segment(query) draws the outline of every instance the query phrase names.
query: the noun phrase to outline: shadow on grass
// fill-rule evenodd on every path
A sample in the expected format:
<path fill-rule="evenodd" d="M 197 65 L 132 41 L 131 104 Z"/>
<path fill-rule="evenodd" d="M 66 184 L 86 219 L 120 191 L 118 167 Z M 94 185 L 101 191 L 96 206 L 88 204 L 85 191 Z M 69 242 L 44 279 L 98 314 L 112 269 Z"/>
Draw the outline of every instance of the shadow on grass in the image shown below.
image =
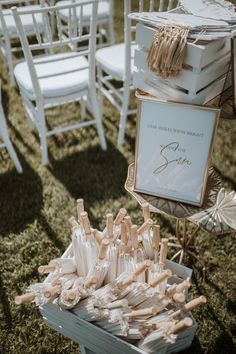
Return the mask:
<path fill-rule="evenodd" d="M 216 339 L 214 343 L 214 347 L 213 348 L 209 348 L 208 354 L 215 354 L 236 353 L 236 347 L 233 341 L 232 335 L 228 332 L 226 327 L 224 323 L 219 317 L 215 309 L 211 304 L 209 300 L 206 305 L 208 309 L 208 318 L 213 320 L 216 325 L 220 328 L 220 334 Z M 210 295 L 207 291 L 205 287 L 200 284 L 194 273 L 193 272 L 192 278 L 198 292 L 205 296 L 206 298 L 210 299 Z M 225 298 L 224 294 L 216 284 L 212 281 L 210 281 L 206 279 L 206 282 L 211 285 L 210 286 L 214 288 L 217 293 L 218 293 L 217 296 L 222 296 L 222 300 L 223 302 Z"/>
<path fill-rule="evenodd" d="M 10 306 L 9 300 L 3 284 L 2 278 L 0 275 L 0 302 L 2 306 L 3 312 L 3 317 L 4 327 L 5 325 L 7 329 L 11 328 L 12 324 L 12 318 Z"/>
<path fill-rule="evenodd" d="M 39 216 L 43 205 L 42 190 L 42 183 L 40 178 L 33 169 L 32 169 L 19 152 L 19 150 L 16 150 L 17 154 L 22 165 L 23 170 L 23 174 L 18 174 L 15 168 L 6 173 L 0 174 L 0 192 L 1 190 L 0 205 L 1 214 L 0 223 L 0 234 L 3 236 L 11 232 L 18 233 L 22 232 L 26 226 L 34 221 L 37 216 Z"/>
<path fill-rule="evenodd" d="M 115 199 L 126 194 L 124 186 L 127 175 L 128 164 L 125 158 L 119 150 L 112 144 L 108 142 L 108 151 L 103 151 L 99 145 L 94 146 L 65 157 L 64 159 L 56 161 L 50 156 L 51 173 L 64 185 L 74 199 L 83 198 L 89 206 L 97 202 L 101 203 L 109 199 Z"/>

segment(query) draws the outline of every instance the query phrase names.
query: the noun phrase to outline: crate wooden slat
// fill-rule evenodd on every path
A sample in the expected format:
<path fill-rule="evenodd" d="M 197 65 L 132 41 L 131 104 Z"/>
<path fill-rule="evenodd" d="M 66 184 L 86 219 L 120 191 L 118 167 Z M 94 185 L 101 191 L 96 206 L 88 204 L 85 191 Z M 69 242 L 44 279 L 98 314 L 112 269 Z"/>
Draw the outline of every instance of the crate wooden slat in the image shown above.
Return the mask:
<path fill-rule="evenodd" d="M 185 64 L 195 68 L 201 69 L 201 68 L 205 67 L 216 60 L 230 52 L 230 39 L 224 40 L 226 39 L 215 40 L 210 42 L 206 42 L 203 44 L 195 44 L 191 42 L 187 42 L 187 47 L 185 60 Z M 157 29 L 143 24 L 139 22 L 136 26 L 136 42 L 141 49 L 148 50 L 150 47 L 153 39 L 157 30 Z"/>
<path fill-rule="evenodd" d="M 201 69 L 193 71 L 189 70 L 183 68 L 178 76 L 166 79 L 167 84 L 175 85 L 187 91 L 191 94 L 196 95 L 199 91 L 203 89 L 210 84 L 216 81 L 218 78 L 227 73 L 231 58 L 229 53 L 222 57 L 215 60 L 215 62 L 208 66 Z M 143 50 L 135 50 L 135 56 L 134 61 L 137 71 L 145 72 L 149 72 L 150 74 L 155 75 L 155 73 L 150 72 L 147 66 L 147 53 Z M 164 81 L 159 78 L 159 80 Z"/>
<path fill-rule="evenodd" d="M 228 74 L 231 56 L 230 51 L 230 39 L 221 39 L 209 42 L 205 42 L 200 44 L 188 41 L 187 46 L 186 55 L 183 68 L 178 76 L 164 79 L 149 71 L 146 62 L 148 49 L 149 49 L 157 29 L 142 23 L 137 23 L 136 28 L 136 40 L 138 47 L 135 53 L 134 65 L 136 66 L 133 76 L 133 84 L 135 88 L 142 90 L 161 99 L 197 104 L 204 104 L 220 94 L 223 89 L 227 89 L 231 84 L 230 78 Z"/>

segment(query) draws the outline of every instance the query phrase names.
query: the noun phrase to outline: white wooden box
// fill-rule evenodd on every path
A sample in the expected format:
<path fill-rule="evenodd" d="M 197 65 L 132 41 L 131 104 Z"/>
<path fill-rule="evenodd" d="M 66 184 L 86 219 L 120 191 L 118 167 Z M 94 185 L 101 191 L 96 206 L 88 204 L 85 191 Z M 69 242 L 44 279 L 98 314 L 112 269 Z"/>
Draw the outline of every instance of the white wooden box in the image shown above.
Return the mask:
<path fill-rule="evenodd" d="M 71 339 L 80 345 L 81 354 L 97 353 L 95 354 L 138 354 L 136 353 L 146 354 L 146 352 L 120 338 L 113 335 L 89 322 L 82 319 L 69 310 L 64 310 L 57 306 L 51 303 L 49 303 L 39 308 L 45 322 L 49 327 Z M 190 346 L 194 337 L 197 327 L 196 322 L 190 312 L 189 314 L 193 319 L 193 325 L 189 328 L 181 332 L 175 344 L 167 344 L 161 351 L 155 354 L 169 354 L 169 353 L 181 351 Z M 175 282 L 180 282 L 188 278 L 191 279 L 192 271 L 191 269 L 171 261 L 166 261 L 166 267 L 172 270 L 175 275 L 170 279 L 170 283 Z M 64 258 L 72 256 L 72 245 L 70 245 L 62 257 Z M 46 282 L 50 282 L 50 273 L 45 281 Z"/>
<path fill-rule="evenodd" d="M 169 99 L 189 103 L 204 104 L 222 92 L 223 89 L 229 87 L 229 79 L 226 84 L 225 82 L 230 62 L 230 40 L 222 39 L 201 44 L 187 43 L 187 48 L 184 66 L 179 75 L 175 77 L 164 79 L 160 78 L 154 73 L 149 71 L 146 63 L 147 55 L 147 51 L 151 44 L 157 29 L 138 23 L 136 27 L 136 41 L 139 47 L 135 53 L 134 65 L 137 67 L 133 75 L 133 83 L 135 87 L 145 91 L 162 99 Z"/>

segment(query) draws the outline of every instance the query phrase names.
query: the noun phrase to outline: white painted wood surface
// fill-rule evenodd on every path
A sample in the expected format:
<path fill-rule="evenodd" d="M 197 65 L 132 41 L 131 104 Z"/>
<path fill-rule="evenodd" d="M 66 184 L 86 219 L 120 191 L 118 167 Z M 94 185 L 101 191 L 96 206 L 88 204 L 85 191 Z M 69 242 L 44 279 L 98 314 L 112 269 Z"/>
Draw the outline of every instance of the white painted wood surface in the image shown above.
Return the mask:
<path fill-rule="evenodd" d="M 192 67 L 200 69 L 206 66 L 225 55 L 230 53 L 230 38 L 226 39 L 222 39 L 206 42 L 202 44 L 188 42 L 187 47 L 185 61 L 184 63 Z M 136 26 L 136 42 L 141 49 L 147 50 L 150 48 L 152 41 L 156 33 L 156 29 L 145 25 L 139 22 Z"/>

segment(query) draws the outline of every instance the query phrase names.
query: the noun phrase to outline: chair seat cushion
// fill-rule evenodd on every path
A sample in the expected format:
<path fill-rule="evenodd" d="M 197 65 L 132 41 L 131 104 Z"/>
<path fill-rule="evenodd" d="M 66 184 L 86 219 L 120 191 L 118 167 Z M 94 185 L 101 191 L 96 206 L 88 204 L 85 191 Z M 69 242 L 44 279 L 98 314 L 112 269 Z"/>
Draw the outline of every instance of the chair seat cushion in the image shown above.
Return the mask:
<path fill-rule="evenodd" d="M 122 43 L 120 44 L 114 45 L 97 50 L 96 55 L 96 61 L 102 69 L 104 71 L 108 74 L 115 78 L 113 79 L 124 81 L 125 69 L 125 45 L 126 44 Z M 138 46 L 136 44 L 132 44 L 131 49 L 131 74 L 133 73 L 134 69 L 134 53 Z"/>
<path fill-rule="evenodd" d="M 99 1 L 98 8 L 98 21 L 100 21 L 107 20 L 107 19 L 110 15 L 110 9 L 109 2 L 107 1 Z M 92 11 L 92 5 L 90 4 L 83 6 L 83 21 L 85 22 L 89 22 Z M 63 9 L 65 10 L 60 10 L 61 17 L 66 21 L 68 20 L 69 14 L 69 10 L 67 9 Z M 68 1 L 67 0 L 63 0 L 56 3 L 56 6 L 67 5 L 68 3 Z M 79 19 L 80 14 L 80 7 L 76 9 L 76 15 Z M 79 0 L 76 1 L 80 2 Z"/>
<path fill-rule="evenodd" d="M 17 36 L 17 29 L 14 18 L 9 9 L 5 9 L 7 10 L 2 10 L 2 11 L 8 32 L 9 36 L 13 37 Z M 35 33 L 34 30 L 34 24 L 32 15 L 28 14 L 25 14 L 20 16 L 23 25 L 27 33 Z M 43 17 L 41 13 L 36 13 L 35 15 L 35 19 L 39 27 L 40 32 L 42 32 L 44 26 L 43 21 Z M 25 6 L 21 9 L 22 8 L 19 8 L 19 12 L 25 10 L 31 10 L 38 9 L 41 7 L 38 5 L 33 5 L 31 6 Z M 0 34 L 4 33 L 3 32 L 1 20 L 0 22 Z"/>
<path fill-rule="evenodd" d="M 78 53 L 74 53 L 68 52 L 69 53 L 64 53 L 49 55 L 34 59 L 37 74 L 39 81 L 41 91 L 44 98 L 54 98 L 73 94 L 79 91 L 86 90 L 88 87 L 89 74 L 88 67 L 88 60 L 82 56 L 78 56 Z M 15 68 L 14 72 L 16 80 L 22 90 L 28 94 L 31 99 L 35 97 L 32 82 L 27 63 L 25 62 L 20 62 Z"/>

